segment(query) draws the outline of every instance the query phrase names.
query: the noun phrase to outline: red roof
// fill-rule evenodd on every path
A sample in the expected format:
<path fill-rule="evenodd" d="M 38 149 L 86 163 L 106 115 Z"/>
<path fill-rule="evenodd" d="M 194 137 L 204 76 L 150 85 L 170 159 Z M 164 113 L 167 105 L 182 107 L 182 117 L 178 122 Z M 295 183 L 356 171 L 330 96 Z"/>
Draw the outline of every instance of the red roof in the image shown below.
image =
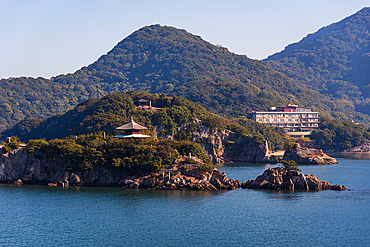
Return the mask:
<path fill-rule="evenodd" d="M 133 119 L 132 117 L 130 122 L 125 124 L 121 126 L 116 128 L 116 129 L 121 130 L 145 130 L 149 129 L 145 127 L 138 124 L 133 121 Z"/>
<path fill-rule="evenodd" d="M 141 102 L 148 102 L 150 100 L 143 99 L 141 99 L 137 101 Z"/>

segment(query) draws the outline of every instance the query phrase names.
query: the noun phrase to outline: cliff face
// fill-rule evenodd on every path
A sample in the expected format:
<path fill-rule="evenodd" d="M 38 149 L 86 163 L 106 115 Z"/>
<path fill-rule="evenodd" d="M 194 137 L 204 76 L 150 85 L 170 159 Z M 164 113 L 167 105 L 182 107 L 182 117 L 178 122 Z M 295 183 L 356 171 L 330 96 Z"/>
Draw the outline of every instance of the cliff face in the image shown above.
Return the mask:
<path fill-rule="evenodd" d="M 90 186 L 113 186 L 118 185 L 123 176 L 122 174 L 115 173 L 101 167 L 95 167 L 91 170 L 81 171 L 74 173 L 66 171 L 67 161 L 60 158 L 54 159 L 40 153 L 33 153 L 29 154 L 24 148 L 15 149 L 7 153 L 0 147 L 0 182 L 6 182 L 11 183 L 20 178 L 24 183 L 35 184 L 59 183 L 65 185 L 69 184 L 74 185 L 76 184 Z"/>
<path fill-rule="evenodd" d="M 276 163 L 276 160 L 270 160 L 267 156 L 269 150 L 267 141 L 261 138 L 258 142 L 253 136 L 240 137 L 230 130 L 225 129 L 221 131 L 216 128 L 212 129 L 203 125 L 200 120 L 196 120 L 200 124 L 200 128 L 196 131 L 192 133 L 194 137 L 190 141 L 200 143 L 205 154 L 210 158 L 213 163 L 234 162 L 272 162 Z M 160 135 L 163 128 L 160 126 L 155 130 L 157 139 L 161 137 L 168 139 L 176 139 L 176 135 Z M 186 129 L 187 124 L 185 124 L 176 129 L 178 133 Z"/>
<path fill-rule="evenodd" d="M 286 160 L 292 160 L 296 162 L 298 164 L 316 164 L 320 165 L 329 164 L 338 164 L 337 160 L 327 155 L 321 151 L 316 149 L 310 148 L 298 148 L 297 150 L 289 151 L 285 151 L 283 159 Z"/>

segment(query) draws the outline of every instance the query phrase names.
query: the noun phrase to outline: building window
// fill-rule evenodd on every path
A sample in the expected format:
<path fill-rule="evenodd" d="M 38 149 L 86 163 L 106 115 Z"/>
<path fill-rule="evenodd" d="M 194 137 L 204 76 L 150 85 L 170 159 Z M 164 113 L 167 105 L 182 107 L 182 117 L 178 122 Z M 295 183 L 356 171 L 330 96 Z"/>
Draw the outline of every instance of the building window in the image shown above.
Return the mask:
<path fill-rule="evenodd" d="M 265 117 L 269 117 L 270 115 L 269 114 L 265 114 Z"/>
<path fill-rule="evenodd" d="M 286 125 L 289 127 L 291 127 L 293 125 L 289 123 L 289 124 Z"/>
<path fill-rule="evenodd" d="M 277 119 L 274 119 L 274 122 L 277 122 Z"/>
<path fill-rule="evenodd" d="M 280 127 L 284 127 L 284 124 L 280 124 Z"/>
<path fill-rule="evenodd" d="M 302 117 L 307 117 L 307 114 L 302 114 Z"/>
<path fill-rule="evenodd" d="M 293 121 L 291 120 L 293 119 L 288 119 L 289 122 Z"/>

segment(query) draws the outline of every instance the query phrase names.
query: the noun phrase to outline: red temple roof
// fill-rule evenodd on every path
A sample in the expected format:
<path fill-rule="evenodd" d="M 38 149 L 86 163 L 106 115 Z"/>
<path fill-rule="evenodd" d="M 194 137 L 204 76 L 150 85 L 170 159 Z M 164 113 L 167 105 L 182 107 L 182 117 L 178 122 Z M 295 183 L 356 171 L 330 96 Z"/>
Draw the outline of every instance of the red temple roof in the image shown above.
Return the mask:
<path fill-rule="evenodd" d="M 132 117 L 131 116 L 131 121 L 121 126 L 116 128 L 116 129 L 121 130 L 146 130 L 149 129 L 145 127 L 140 125 L 135 122 L 134 121 Z"/>

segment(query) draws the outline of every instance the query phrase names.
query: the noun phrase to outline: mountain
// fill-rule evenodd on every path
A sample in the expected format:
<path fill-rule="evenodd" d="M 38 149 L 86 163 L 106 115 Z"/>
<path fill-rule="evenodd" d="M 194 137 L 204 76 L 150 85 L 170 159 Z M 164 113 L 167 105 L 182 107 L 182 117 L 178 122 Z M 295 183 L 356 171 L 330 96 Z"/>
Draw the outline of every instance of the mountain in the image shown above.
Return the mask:
<path fill-rule="evenodd" d="M 130 91 L 134 89 L 146 91 L 153 93 L 163 93 L 173 96 L 183 96 L 210 109 L 215 113 L 237 117 L 245 115 L 251 110 L 266 110 L 272 106 L 293 103 L 315 108 L 326 114 L 341 118 L 351 117 L 370 122 L 370 116 L 354 112 L 351 107 L 344 108 L 337 101 L 331 100 L 278 72 L 262 61 L 250 59 L 246 56 L 232 53 L 223 47 L 213 45 L 196 36 L 189 33 L 185 30 L 164 26 L 154 25 L 141 28 L 121 41 L 109 52 L 90 65 L 82 68 L 74 73 L 65 75 L 59 75 L 48 80 L 43 78 L 12 78 L 0 80 L 0 130 L 12 126 L 17 122 L 26 118 L 43 119 L 57 113 L 62 113 L 89 98 L 98 98 L 111 93 Z"/>
<path fill-rule="evenodd" d="M 316 32 L 308 35 L 299 42 L 289 45 L 281 52 L 269 56 L 264 62 L 276 70 L 281 72 L 293 79 L 335 101 L 338 106 L 344 109 L 350 109 L 370 115 L 370 15 L 370 8 L 366 7 L 354 14 L 338 22 L 322 28 Z"/>

